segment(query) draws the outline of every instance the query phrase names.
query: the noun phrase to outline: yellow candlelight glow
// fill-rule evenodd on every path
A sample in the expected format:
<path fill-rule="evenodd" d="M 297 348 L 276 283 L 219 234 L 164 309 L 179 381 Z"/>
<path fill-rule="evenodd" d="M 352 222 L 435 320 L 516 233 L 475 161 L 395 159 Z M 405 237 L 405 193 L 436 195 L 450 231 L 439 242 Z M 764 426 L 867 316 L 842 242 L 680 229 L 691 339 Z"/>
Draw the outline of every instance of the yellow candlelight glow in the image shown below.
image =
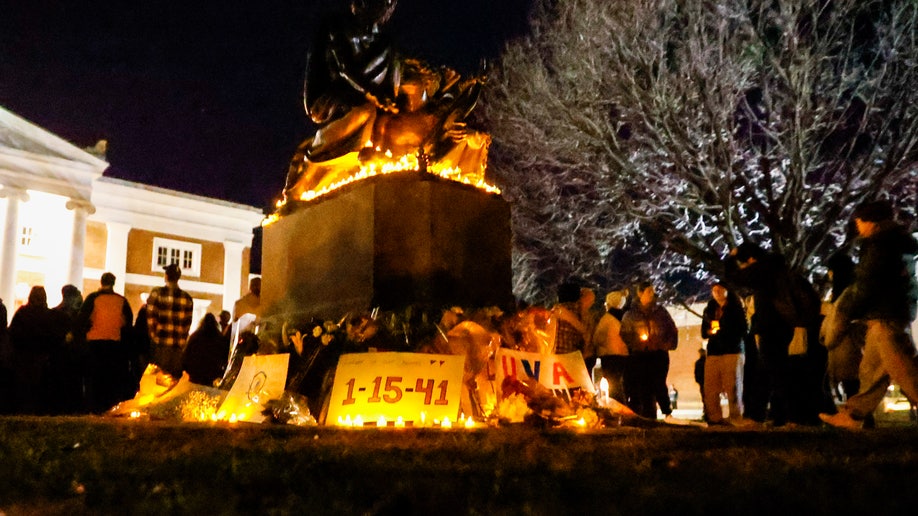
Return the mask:
<path fill-rule="evenodd" d="M 452 428 L 452 424 L 449 418 L 448 417 L 444 417 L 443 421 L 441 423 L 441 428 Z"/>
<path fill-rule="evenodd" d="M 387 421 L 385 417 L 384 416 L 380 416 L 377 421 L 377 427 L 386 427 L 387 425 Z"/>
<path fill-rule="evenodd" d="M 406 425 L 404 420 L 402 416 L 398 416 L 394 424 L 395 428 L 404 428 Z"/>
<path fill-rule="evenodd" d="M 599 385 L 600 394 L 603 399 L 608 398 L 609 390 L 609 381 L 604 377 L 600 379 Z"/>

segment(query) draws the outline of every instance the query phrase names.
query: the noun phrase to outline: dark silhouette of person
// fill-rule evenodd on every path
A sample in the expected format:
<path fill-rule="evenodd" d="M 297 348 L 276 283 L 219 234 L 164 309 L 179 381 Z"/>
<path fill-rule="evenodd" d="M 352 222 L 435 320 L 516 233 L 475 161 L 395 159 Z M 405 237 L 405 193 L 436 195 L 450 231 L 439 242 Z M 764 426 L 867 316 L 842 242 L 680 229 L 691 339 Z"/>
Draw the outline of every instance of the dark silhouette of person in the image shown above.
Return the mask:
<path fill-rule="evenodd" d="M 151 351 L 151 340 L 148 328 L 147 314 L 148 304 L 144 304 L 138 309 L 133 328 L 133 349 L 131 359 L 132 374 L 138 382 L 145 371 L 150 361 Z"/>
<path fill-rule="evenodd" d="M 1 298 L 0 301 L 0 414 L 8 414 L 14 412 L 14 401 L 13 362 L 13 352 L 9 341 L 8 326 L 8 311 Z"/>
<path fill-rule="evenodd" d="M 226 310 L 222 310 L 219 315 L 218 321 L 220 326 L 220 331 L 227 339 L 231 339 L 232 323 L 232 315 L 230 311 Z"/>
<path fill-rule="evenodd" d="M 52 413 L 68 414 L 81 412 L 85 410 L 83 397 L 84 383 L 84 356 L 75 338 L 74 329 L 76 318 L 83 301 L 82 293 L 76 286 L 68 284 L 61 288 L 62 301 L 52 309 L 55 320 L 55 327 L 59 328 L 63 338 L 63 345 L 51 355 L 51 373 L 49 383 L 49 387 L 54 394 L 52 398 L 53 403 Z"/>
<path fill-rule="evenodd" d="M 87 366 L 87 394 L 89 410 L 94 413 L 105 412 L 121 401 L 131 398 L 136 391 L 136 386 L 133 382 L 130 360 L 132 311 L 127 300 L 121 295 L 113 291 L 116 279 L 112 273 L 106 272 L 101 277 L 99 290 L 88 295 L 78 315 L 77 330 L 84 341 L 88 359 Z"/>
<path fill-rule="evenodd" d="M 784 426 L 788 421 L 798 424 L 819 424 L 818 415 L 830 398 L 822 386 L 825 369 L 825 349 L 817 344 L 820 319 L 820 302 L 818 294 L 806 278 L 790 269 L 781 255 L 767 252 L 753 243 L 746 242 L 730 251 L 724 262 L 728 284 L 748 289 L 753 293 L 754 309 L 751 331 L 756 337 L 762 366 L 768 382 L 769 415 L 774 426 Z M 804 354 L 791 356 L 791 343 L 798 338 L 805 339 L 806 345 Z"/>
<path fill-rule="evenodd" d="M 198 327 L 189 337 L 183 355 L 182 364 L 184 372 L 188 373 L 190 380 L 194 383 L 213 387 L 215 381 L 221 379 L 226 368 L 229 352 L 229 339 L 222 334 L 216 318 L 212 313 L 206 313 L 202 319 Z"/>
<path fill-rule="evenodd" d="M 63 346 L 63 337 L 67 328 L 60 328 L 60 321 L 48 306 L 46 292 L 43 286 L 32 286 L 27 303 L 19 308 L 14 315 L 10 324 L 9 333 L 12 346 L 15 388 L 15 412 L 26 414 L 50 414 L 52 410 L 52 395 L 50 381 L 51 373 L 51 356 Z"/>
<path fill-rule="evenodd" d="M 706 351 L 703 347 L 698 349 L 699 358 L 694 363 L 693 373 L 696 383 L 699 387 L 699 391 L 703 401 L 704 397 L 704 374 L 706 359 Z"/>

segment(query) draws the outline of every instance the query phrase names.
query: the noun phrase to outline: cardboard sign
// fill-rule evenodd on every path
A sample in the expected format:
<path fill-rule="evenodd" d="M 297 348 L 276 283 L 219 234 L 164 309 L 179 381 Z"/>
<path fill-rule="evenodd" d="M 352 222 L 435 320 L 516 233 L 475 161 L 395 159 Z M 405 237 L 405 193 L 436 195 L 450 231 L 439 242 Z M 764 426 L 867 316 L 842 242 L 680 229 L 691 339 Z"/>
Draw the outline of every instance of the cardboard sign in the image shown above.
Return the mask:
<path fill-rule="evenodd" d="M 380 353 L 343 354 L 339 360 L 325 424 L 335 425 L 345 421 L 355 421 L 358 417 L 366 424 L 375 424 L 383 418 L 392 425 L 400 416 L 407 426 L 422 426 L 422 412 L 425 425 L 447 417 L 454 423 L 458 418 L 465 357 L 460 355 L 382 352 Z"/>
<path fill-rule="evenodd" d="M 238 375 L 222 405 L 217 409 L 217 414 L 220 419 L 232 418 L 237 421 L 261 422 L 266 418 L 262 413 L 265 402 L 271 399 L 278 399 L 283 394 L 286 384 L 289 359 L 289 353 L 266 355 L 251 355 L 244 357 L 243 362 Z"/>
<path fill-rule="evenodd" d="M 594 394 L 594 386 L 587 370 L 581 353 L 577 351 L 561 355 L 550 354 L 546 355 L 501 348 L 496 352 L 497 384 L 501 385 L 505 377 L 512 377 L 522 380 L 529 378 L 534 379 L 547 388 L 554 391 L 570 391 L 578 388 Z"/>

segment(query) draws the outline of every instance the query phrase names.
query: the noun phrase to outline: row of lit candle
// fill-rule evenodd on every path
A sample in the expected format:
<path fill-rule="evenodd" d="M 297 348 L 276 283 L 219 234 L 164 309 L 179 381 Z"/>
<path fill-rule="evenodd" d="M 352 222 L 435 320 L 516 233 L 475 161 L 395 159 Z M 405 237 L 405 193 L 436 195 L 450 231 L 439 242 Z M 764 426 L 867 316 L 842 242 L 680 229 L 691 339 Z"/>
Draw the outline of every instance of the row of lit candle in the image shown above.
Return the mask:
<path fill-rule="evenodd" d="M 389 160 L 385 161 L 373 161 L 363 164 L 357 172 L 345 178 L 317 190 L 311 190 L 301 193 L 299 201 L 311 201 L 316 199 L 351 183 L 376 176 L 408 171 L 419 171 L 419 165 L 417 155 L 407 154 L 393 161 L 391 153 L 387 151 L 386 155 Z M 468 175 L 464 175 L 459 168 L 449 167 L 434 163 L 427 169 L 428 173 L 450 180 L 473 186 L 489 193 L 500 194 L 500 188 L 485 182 L 483 178 L 473 181 Z M 276 214 L 267 218 L 262 222 L 262 226 L 271 224 L 280 217 Z M 275 207 L 279 209 L 286 204 L 284 200 L 279 200 Z"/>
<path fill-rule="evenodd" d="M 339 416 L 337 422 L 337 426 L 356 428 L 365 428 L 368 426 L 374 426 L 377 428 L 387 428 L 391 427 L 396 428 L 419 427 L 444 428 L 453 428 L 454 424 L 448 417 L 428 423 L 425 413 L 422 412 L 418 420 L 414 421 L 406 422 L 402 416 L 398 416 L 395 420 L 389 420 L 384 416 L 380 416 L 374 425 L 368 425 L 362 416 L 358 415 L 353 418 L 349 415 Z M 461 428 L 475 428 L 477 425 L 472 417 L 466 417 L 463 413 L 459 419 L 457 426 Z"/>

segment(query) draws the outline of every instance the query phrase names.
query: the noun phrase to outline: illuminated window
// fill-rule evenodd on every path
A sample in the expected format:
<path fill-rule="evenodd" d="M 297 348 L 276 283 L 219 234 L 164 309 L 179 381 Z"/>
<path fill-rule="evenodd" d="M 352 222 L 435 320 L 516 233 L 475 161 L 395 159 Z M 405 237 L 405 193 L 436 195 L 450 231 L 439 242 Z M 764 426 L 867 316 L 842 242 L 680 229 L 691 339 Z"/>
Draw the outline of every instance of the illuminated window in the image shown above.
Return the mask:
<path fill-rule="evenodd" d="M 24 226 L 21 228 L 20 243 L 23 250 L 28 249 L 32 247 L 34 232 L 33 228 L 29 226 Z"/>
<path fill-rule="evenodd" d="M 178 264 L 182 271 L 183 276 L 200 276 L 200 271 L 202 248 L 201 244 L 156 237 L 153 243 L 153 255 L 152 270 L 157 271 L 162 270 L 163 267 L 173 263 Z"/>

